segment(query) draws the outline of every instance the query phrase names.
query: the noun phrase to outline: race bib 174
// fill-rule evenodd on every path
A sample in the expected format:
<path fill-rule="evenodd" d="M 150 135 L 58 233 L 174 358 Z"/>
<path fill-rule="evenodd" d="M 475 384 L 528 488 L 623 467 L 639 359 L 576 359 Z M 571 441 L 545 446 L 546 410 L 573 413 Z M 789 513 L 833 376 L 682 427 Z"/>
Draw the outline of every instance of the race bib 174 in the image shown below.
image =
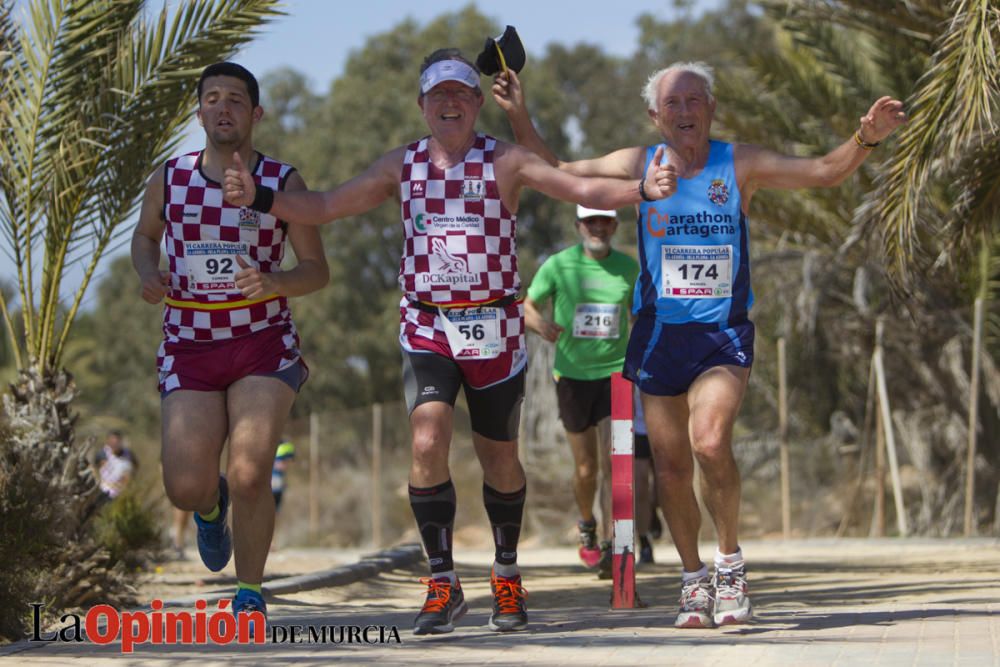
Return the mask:
<path fill-rule="evenodd" d="M 732 245 L 720 246 L 663 246 L 661 264 L 662 286 L 661 297 L 678 298 L 727 298 L 732 296 Z"/>

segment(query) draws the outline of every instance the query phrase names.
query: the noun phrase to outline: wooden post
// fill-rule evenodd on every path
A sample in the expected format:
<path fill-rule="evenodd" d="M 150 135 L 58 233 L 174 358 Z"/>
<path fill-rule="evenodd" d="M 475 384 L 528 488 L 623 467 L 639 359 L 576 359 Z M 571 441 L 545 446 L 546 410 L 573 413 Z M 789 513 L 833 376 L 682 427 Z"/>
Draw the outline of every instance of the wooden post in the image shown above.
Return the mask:
<path fill-rule="evenodd" d="M 314 544 L 318 541 L 319 525 L 319 421 L 319 415 L 314 412 L 310 414 L 310 430 L 309 471 L 309 528 L 310 540 Z"/>
<path fill-rule="evenodd" d="M 908 526 L 902 494 L 901 483 L 894 436 L 894 431 L 886 385 L 881 345 L 876 350 L 875 355 L 877 388 L 879 395 L 880 412 L 886 445 L 886 450 L 893 487 L 893 494 L 897 518 L 897 525 L 900 535 L 904 537 L 908 535 Z"/>
<path fill-rule="evenodd" d="M 791 533 L 790 482 L 788 434 L 787 394 L 786 359 L 785 338 L 780 336 L 777 342 L 778 364 L 778 382 L 779 386 L 778 397 L 779 421 L 780 473 L 782 526 L 783 539 L 790 539 Z"/>
<path fill-rule="evenodd" d="M 875 388 L 877 383 L 876 353 L 882 349 L 882 345 L 884 329 L 884 318 L 880 316 L 876 319 L 875 344 L 871 361 L 870 374 L 871 388 L 875 393 L 875 430 L 876 440 L 875 479 L 875 497 L 870 536 L 885 537 L 886 522 L 885 517 L 885 434 L 881 409 L 880 395 Z"/>
<path fill-rule="evenodd" d="M 974 518 L 975 457 L 977 437 L 980 361 L 983 321 L 983 297 L 976 297 L 974 311 L 974 327 L 970 386 L 966 475 L 964 518 L 964 535 L 968 537 L 974 535 L 976 529 Z"/>
<path fill-rule="evenodd" d="M 383 424 L 382 413 L 383 407 L 381 403 L 374 403 L 372 407 L 372 440 L 371 479 L 372 547 L 377 548 L 381 547 L 382 527 L 381 484 L 382 458 L 382 428 Z"/>
<path fill-rule="evenodd" d="M 876 399 L 876 409 L 875 426 L 876 432 L 875 487 L 875 496 L 871 535 L 877 537 L 884 537 L 886 528 L 885 513 L 885 443 L 882 416 L 878 399 Z"/>
<path fill-rule="evenodd" d="M 855 472 L 856 478 L 854 492 L 847 501 L 847 505 L 840 524 L 835 536 L 839 538 L 845 535 L 853 516 L 855 505 L 862 497 L 866 462 L 870 456 L 872 423 L 876 411 L 874 403 L 875 395 L 874 362 L 869 365 L 869 372 L 863 426 L 859 439 L 859 462 Z M 874 531 L 870 530 L 870 535 Z"/>

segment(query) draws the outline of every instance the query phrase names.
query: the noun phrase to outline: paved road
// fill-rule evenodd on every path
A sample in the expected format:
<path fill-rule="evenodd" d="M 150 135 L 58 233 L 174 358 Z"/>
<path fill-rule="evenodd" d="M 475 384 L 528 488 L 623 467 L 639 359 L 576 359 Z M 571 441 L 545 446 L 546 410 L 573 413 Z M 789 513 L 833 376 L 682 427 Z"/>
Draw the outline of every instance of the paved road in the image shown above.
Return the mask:
<path fill-rule="evenodd" d="M 409 624 L 422 599 L 422 564 L 398 567 L 348 585 L 330 586 L 275 596 L 270 602 L 270 620 L 276 625 L 378 625 L 398 628 L 400 643 L 308 643 L 253 646 L 138 646 L 132 656 L 122 656 L 119 643 L 101 647 L 88 643 L 18 644 L 0 648 L 0 659 L 33 664 L 176 664 L 193 659 L 200 664 L 264 663 L 445 665 L 460 664 L 603 665 L 842 665 L 852 667 L 912 665 L 1000 666 L 1000 541 L 995 539 L 922 540 L 821 540 L 748 542 L 743 545 L 750 567 L 751 592 L 758 613 L 752 624 L 716 630 L 677 630 L 672 627 L 678 587 L 678 564 L 669 546 L 659 546 L 660 563 L 639 572 L 638 591 L 648 608 L 609 612 L 610 586 L 576 564 L 572 548 L 526 550 L 521 557 L 531 623 L 529 632 L 502 636 L 485 629 L 489 607 L 488 570 L 492 553 L 460 551 L 455 555 L 471 610 L 452 635 L 418 638 L 409 633 Z M 319 551 L 294 553 L 280 569 L 317 570 L 355 558 L 353 553 Z M 189 594 L 205 595 L 205 582 L 191 581 L 185 590 Z M 154 595 L 164 578 L 142 590 Z"/>

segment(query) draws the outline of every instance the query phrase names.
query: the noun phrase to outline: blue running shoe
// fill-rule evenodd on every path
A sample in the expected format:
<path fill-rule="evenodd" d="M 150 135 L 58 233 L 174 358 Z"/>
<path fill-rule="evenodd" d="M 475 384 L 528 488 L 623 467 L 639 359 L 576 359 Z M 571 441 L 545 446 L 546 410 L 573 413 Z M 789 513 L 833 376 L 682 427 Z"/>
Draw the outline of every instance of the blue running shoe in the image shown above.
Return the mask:
<path fill-rule="evenodd" d="M 237 630 L 240 626 L 239 622 L 241 614 L 251 614 L 258 612 L 263 615 L 264 623 L 262 628 L 258 627 L 259 621 L 251 617 L 249 628 L 250 636 L 255 638 L 259 630 L 266 638 L 267 626 L 267 613 L 266 604 L 262 596 L 255 591 L 243 588 L 239 588 L 233 600 L 233 613 L 237 620 Z"/>
<path fill-rule="evenodd" d="M 203 562 L 210 571 L 217 572 L 223 569 L 227 564 L 232 554 L 232 538 L 230 529 L 227 522 L 228 498 L 228 487 L 225 477 L 220 476 L 219 487 L 219 503 L 220 509 L 219 516 L 213 521 L 206 521 L 195 511 L 194 516 L 197 527 L 197 542 L 199 553 Z"/>

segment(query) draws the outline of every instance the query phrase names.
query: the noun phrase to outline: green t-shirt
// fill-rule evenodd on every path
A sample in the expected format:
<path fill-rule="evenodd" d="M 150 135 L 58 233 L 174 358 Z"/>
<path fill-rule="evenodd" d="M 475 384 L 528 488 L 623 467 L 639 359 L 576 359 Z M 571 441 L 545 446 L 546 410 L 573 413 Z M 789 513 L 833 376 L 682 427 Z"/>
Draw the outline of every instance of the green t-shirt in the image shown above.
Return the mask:
<path fill-rule="evenodd" d="M 540 307 L 550 296 L 554 300 L 553 321 L 564 328 L 556 343 L 556 352 L 553 371 L 555 375 L 581 380 L 605 379 L 623 366 L 628 340 L 629 313 L 633 289 L 640 267 L 630 256 L 612 249 L 608 257 L 601 260 L 592 259 L 584 253 L 582 243 L 550 256 L 540 267 L 527 292 L 527 296 Z"/>

